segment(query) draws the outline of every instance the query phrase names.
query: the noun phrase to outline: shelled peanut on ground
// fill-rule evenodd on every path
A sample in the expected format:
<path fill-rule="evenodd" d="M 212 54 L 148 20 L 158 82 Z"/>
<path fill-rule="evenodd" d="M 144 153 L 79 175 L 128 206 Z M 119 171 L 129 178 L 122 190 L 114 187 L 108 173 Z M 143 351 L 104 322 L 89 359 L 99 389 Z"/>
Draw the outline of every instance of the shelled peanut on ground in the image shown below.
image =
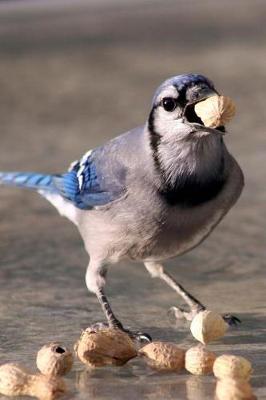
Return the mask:
<path fill-rule="evenodd" d="M 225 333 L 228 328 L 228 324 L 224 320 L 221 315 L 212 311 L 208 310 L 204 310 L 199 312 L 193 319 L 191 323 L 190 328 L 191 332 L 195 339 L 199 341 L 203 344 L 206 344 L 210 342 L 218 339 L 225 335 Z"/>
<path fill-rule="evenodd" d="M 0 366 L 0 393 L 7 396 L 11 396 L 26 395 L 36 397 L 42 400 L 53 400 L 65 393 L 66 389 L 64 381 L 60 378 L 50 377 L 40 374 L 34 375 L 18 364 L 14 363 L 8 363 Z"/>
<path fill-rule="evenodd" d="M 36 361 L 37 367 L 42 374 L 50 376 L 59 376 L 67 374 L 71 370 L 73 363 L 73 354 L 65 347 L 58 343 L 55 342 L 45 345 L 38 351 Z"/>
<path fill-rule="evenodd" d="M 213 365 L 216 358 L 216 354 L 208 350 L 205 346 L 201 345 L 197 345 L 187 350 L 185 356 L 185 366 L 186 370 L 195 375 L 205 375 L 213 372 Z"/>
<path fill-rule="evenodd" d="M 106 328 L 96 331 L 89 328 L 83 331 L 79 339 L 75 345 L 74 349 L 79 359 L 85 364 L 91 367 L 97 367 L 107 365 L 123 365 L 129 360 L 137 356 L 137 351 L 133 341 L 131 339 L 127 334 L 118 329 Z"/>
<path fill-rule="evenodd" d="M 158 342 L 153 342 L 146 345 L 141 349 L 139 351 L 139 355 L 144 357 L 147 361 L 148 365 L 158 370 L 167 371 L 175 371 L 177 372 L 184 368 L 185 355 L 185 351 L 173 343 L 162 342 L 156 341 Z"/>

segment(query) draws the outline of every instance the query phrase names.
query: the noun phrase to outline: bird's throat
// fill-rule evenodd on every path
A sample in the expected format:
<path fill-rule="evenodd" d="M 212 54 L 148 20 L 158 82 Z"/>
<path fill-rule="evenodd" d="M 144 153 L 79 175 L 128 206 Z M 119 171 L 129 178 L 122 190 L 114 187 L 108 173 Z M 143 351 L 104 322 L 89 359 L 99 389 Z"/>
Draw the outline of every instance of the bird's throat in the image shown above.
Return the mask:
<path fill-rule="evenodd" d="M 206 137 L 189 142 L 179 143 L 170 143 L 157 136 L 155 144 L 153 148 L 153 155 L 155 166 L 160 175 L 161 185 L 159 191 L 169 204 L 187 206 L 196 206 L 211 200 L 215 198 L 221 191 L 226 181 L 225 165 L 224 160 L 224 145 L 219 139 Z"/>

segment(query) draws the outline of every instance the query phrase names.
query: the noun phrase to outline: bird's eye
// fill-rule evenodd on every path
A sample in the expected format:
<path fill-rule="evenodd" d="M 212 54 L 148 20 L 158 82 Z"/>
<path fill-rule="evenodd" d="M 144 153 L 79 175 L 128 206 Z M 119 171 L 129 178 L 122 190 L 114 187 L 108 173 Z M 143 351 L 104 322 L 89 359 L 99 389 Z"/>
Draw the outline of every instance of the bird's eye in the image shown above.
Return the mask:
<path fill-rule="evenodd" d="M 167 98 L 163 98 L 162 103 L 163 106 L 166 111 L 171 112 L 175 110 L 173 109 L 175 109 L 177 105 L 177 101 L 174 99 L 170 97 L 165 97 Z"/>

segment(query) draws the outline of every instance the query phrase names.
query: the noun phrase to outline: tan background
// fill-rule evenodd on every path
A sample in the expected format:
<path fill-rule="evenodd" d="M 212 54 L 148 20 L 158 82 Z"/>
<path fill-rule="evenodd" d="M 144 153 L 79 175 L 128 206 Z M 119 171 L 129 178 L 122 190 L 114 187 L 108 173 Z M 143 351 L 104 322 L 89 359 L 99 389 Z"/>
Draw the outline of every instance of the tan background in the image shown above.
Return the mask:
<path fill-rule="evenodd" d="M 126 130 L 143 123 L 148 113 L 153 92 L 159 83 L 169 76 L 186 72 L 200 72 L 214 80 L 219 91 L 236 99 L 238 111 L 237 118 L 232 122 L 226 142 L 242 166 L 246 177 L 246 187 L 240 201 L 211 237 L 196 250 L 168 263 L 174 275 L 207 305 L 220 312 L 233 312 L 243 320 L 242 325 L 212 347 L 218 351 L 246 355 L 254 364 L 253 384 L 260 399 L 266 398 L 265 351 L 266 347 L 265 268 L 265 207 L 266 195 L 265 172 L 265 99 L 266 59 L 265 48 L 266 26 L 266 3 L 262 0 L 206 1 L 53 1 L 1 1 L 0 6 L 0 125 L 1 129 L 0 170 L 30 170 L 48 172 L 63 172 L 72 160 L 78 158 L 87 150 Z M 77 232 L 69 222 L 59 217 L 49 204 L 35 194 L 20 190 L 1 188 L 0 203 L 0 283 L 0 361 L 22 361 L 32 367 L 36 350 L 44 343 L 58 339 L 71 346 L 81 329 L 102 318 L 101 311 L 93 296 L 86 293 L 84 274 L 88 260 Z M 78 362 L 68 379 L 71 390 L 70 398 L 127 399 L 211 399 L 214 388 L 212 377 L 195 379 L 187 376 L 151 374 L 138 360 L 125 367 L 82 373 L 83 367 Z M 110 270 L 108 292 L 116 313 L 131 326 L 149 331 L 154 338 L 177 340 L 184 344 L 193 342 L 186 325 L 172 326 L 165 311 L 180 300 L 162 284 L 151 280 L 141 265 L 123 264 Z"/>

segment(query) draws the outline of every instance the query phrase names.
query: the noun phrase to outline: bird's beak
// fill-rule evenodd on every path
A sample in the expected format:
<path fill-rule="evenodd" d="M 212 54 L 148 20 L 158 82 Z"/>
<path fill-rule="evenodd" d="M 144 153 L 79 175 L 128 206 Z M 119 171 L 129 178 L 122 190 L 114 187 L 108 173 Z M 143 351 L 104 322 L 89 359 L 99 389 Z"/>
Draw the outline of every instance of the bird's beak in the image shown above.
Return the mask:
<path fill-rule="evenodd" d="M 219 93 L 214 89 L 212 89 L 208 87 L 202 89 L 201 90 L 199 94 L 197 99 L 193 102 L 191 103 L 196 104 L 198 102 L 202 101 L 208 98 L 209 97 L 215 96 L 219 96 Z"/>
<path fill-rule="evenodd" d="M 219 96 L 219 94 L 216 90 L 209 88 L 203 88 L 196 99 L 188 103 L 185 108 L 183 113 L 184 123 L 194 127 L 196 131 L 203 131 L 207 133 L 214 133 L 225 134 L 225 130 L 224 126 L 219 126 L 214 128 L 212 127 L 205 126 L 204 123 L 195 111 L 195 105 L 205 100 L 210 97 L 217 96 Z"/>

